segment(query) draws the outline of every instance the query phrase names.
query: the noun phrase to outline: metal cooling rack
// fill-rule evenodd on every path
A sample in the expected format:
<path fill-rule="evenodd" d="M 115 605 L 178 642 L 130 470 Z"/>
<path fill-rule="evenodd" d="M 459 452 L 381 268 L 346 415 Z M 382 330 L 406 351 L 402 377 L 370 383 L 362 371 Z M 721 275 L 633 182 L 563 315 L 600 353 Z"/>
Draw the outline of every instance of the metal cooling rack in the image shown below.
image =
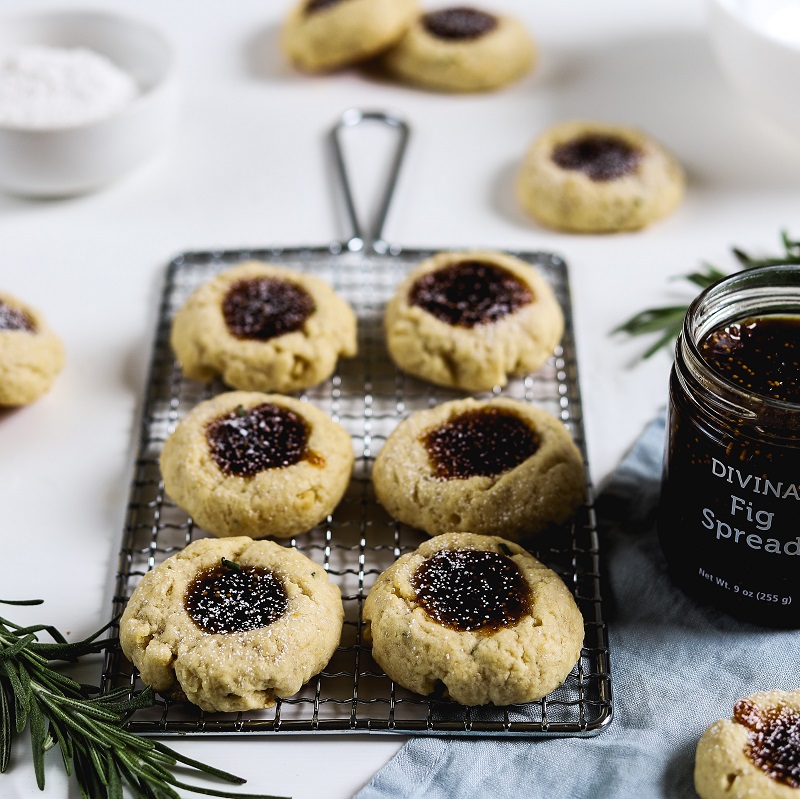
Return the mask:
<path fill-rule="evenodd" d="M 113 602 L 113 616 L 119 615 L 142 574 L 205 533 L 165 495 L 158 464 L 161 447 L 178 422 L 194 405 L 226 388 L 220 384 L 203 385 L 184 378 L 168 344 L 172 317 L 193 290 L 222 270 L 249 258 L 276 263 L 324 278 L 352 304 L 359 320 L 359 356 L 341 362 L 333 378 L 299 396 L 325 410 L 351 433 L 357 461 L 350 487 L 334 514 L 310 532 L 285 542 L 323 565 L 342 592 L 346 618 L 341 644 L 325 670 L 292 698 L 280 700 L 274 709 L 258 713 L 209 714 L 187 705 L 160 700 L 155 708 L 137 712 L 127 725 L 140 733 L 396 732 L 409 734 L 538 735 L 595 734 L 611 719 L 611 685 L 606 628 L 602 615 L 599 556 L 591 489 L 587 478 L 587 500 L 573 523 L 545 541 L 533 540 L 532 552 L 561 575 L 574 594 L 586 622 L 585 644 L 579 661 L 561 688 L 538 703 L 504 708 L 464 708 L 448 701 L 417 696 L 395 685 L 374 662 L 361 633 L 362 603 L 377 576 L 403 553 L 415 549 L 427 536 L 392 520 L 376 502 L 369 479 L 374 458 L 390 432 L 408 414 L 464 395 L 418 381 L 395 369 L 382 341 L 382 307 L 410 268 L 433 251 L 391 249 L 388 253 L 352 253 L 337 242 L 327 247 L 184 253 L 168 267 L 159 317 Z M 585 447 L 566 264 L 546 253 L 513 253 L 538 268 L 552 284 L 565 313 L 565 334 L 559 348 L 540 371 L 480 397 L 505 396 L 528 401 L 561 418 L 585 455 Z M 106 658 L 102 682 L 107 689 L 128 685 L 135 691 L 143 687 L 120 650 L 112 650 Z"/>
<path fill-rule="evenodd" d="M 395 368 L 383 343 L 383 308 L 408 270 L 435 251 L 405 249 L 386 243 L 380 236 L 408 134 L 405 122 L 385 113 L 350 110 L 331 133 L 353 231 L 352 239 L 320 247 L 278 248 L 184 253 L 170 263 L 165 279 L 120 552 L 112 612 L 117 618 L 142 575 L 195 539 L 207 535 L 165 494 L 158 463 L 161 447 L 180 419 L 199 402 L 225 389 L 221 383 L 204 385 L 185 379 L 168 345 L 172 318 L 193 290 L 221 271 L 249 258 L 274 263 L 323 278 L 351 303 L 358 317 L 359 355 L 339 362 L 337 372 L 324 383 L 297 396 L 312 402 L 345 427 L 352 437 L 357 462 L 349 488 L 334 514 L 308 533 L 283 542 L 321 564 L 341 590 L 346 618 L 340 645 L 326 668 L 291 698 L 280 700 L 271 710 L 233 714 L 208 714 L 192 706 L 159 698 L 154 707 L 134 713 L 127 728 L 142 734 L 258 734 L 378 732 L 418 735 L 505 736 L 593 735 L 612 721 L 612 695 L 607 629 L 602 615 L 600 563 L 592 490 L 587 471 L 585 502 L 570 525 L 530 544 L 531 551 L 563 578 L 575 597 L 586 623 L 582 655 L 562 687 L 536 703 L 505 707 L 466 708 L 445 700 L 413 694 L 393 683 L 373 660 L 360 623 L 363 602 L 378 575 L 402 554 L 416 548 L 427 536 L 390 518 L 375 500 L 370 479 L 374 458 L 395 426 L 410 413 L 464 396 L 411 378 Z M 551 253 L 514 253 L 547 277 L 565 313 L 565 332 L 561 343 L 542 370 L 478 397 L 504 396 L 530 402 L 560 418 L 586 456 L 567 266 Z M 357 220 L 338 139 L 339 132 L 366 119 L 379 121 L 399 131 L 399 144 L 376 223 L 367 236 Z M 105 690 L 129 686 L 132 693 L 144 687 L 119 648 L 107 652 L 101 681 Z"/>

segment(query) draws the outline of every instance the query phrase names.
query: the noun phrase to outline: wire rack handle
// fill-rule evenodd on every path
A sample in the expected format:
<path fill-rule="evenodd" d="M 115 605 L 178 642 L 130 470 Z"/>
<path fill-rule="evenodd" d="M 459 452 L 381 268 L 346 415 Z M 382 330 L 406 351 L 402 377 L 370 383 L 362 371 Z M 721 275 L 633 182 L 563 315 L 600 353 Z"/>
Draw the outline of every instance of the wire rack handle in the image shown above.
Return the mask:
<path fill-rule="evenodd" d="M 384 225 L 396 186 L 399 172 L 405 152 L 410 130 L 409 125 L 398 115 L 384 111 L 373 111 L 351 108 L 344 112 L 331 132 L 335 162 L 341 183 L 352 234 L 346 245 L 350 251 L 359 251 L 369 244 L 377 253 L 385 253 L 388 249 L 388 245 L 382 237 Z M 358 126 L 366 121 L 378 122 L 397 131 L 398 137 L 391 164 L 378 211 L 372 230 L 367 232 L 358 217 L 355 207 L 351 184 L 341 144 L 341 134 L 343 130 Z"/>

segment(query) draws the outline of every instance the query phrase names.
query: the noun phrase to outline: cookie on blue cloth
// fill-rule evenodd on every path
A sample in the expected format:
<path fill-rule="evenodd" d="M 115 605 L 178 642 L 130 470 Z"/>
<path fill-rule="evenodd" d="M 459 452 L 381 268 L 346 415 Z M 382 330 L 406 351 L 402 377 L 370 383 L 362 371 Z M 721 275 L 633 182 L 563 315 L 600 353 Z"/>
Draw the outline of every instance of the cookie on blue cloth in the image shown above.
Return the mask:
<path fill-rule="evenodd" d="M 732 718 L 718 721 L 711 725 L 702 736 L 697 747 L 694 778 L 696 790 L 702 799 L 745 799 L 752 796 L 761 799 L 796 799 L 800 794 L 800 690 L 786 691 L 775 690 L 751 695 L 736 703 Z"/>

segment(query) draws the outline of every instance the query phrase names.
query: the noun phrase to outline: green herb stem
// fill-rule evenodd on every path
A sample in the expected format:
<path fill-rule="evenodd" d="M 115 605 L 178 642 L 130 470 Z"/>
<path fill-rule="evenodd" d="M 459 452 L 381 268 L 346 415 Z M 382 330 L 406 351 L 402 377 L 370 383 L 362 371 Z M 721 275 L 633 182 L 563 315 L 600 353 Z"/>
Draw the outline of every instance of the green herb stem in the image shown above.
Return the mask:
<path fill-rule="evenodd" d="M 15 738 L 29 728 L 35 779 L 40 790 L 45 787 L 45 755 L 53 748 L 59 747 L 67 776 L 75 776 L 83 799 L 123 799 L 123 789 L 126 784 L 136 799 L 181 799 L 176 789 L 227 799 L 282 799 L 274 796 L 238 793 L 186 783 L 176 778 L 171 770 L 179 763 L 203 774 L 229 783 L 242 784 L 246 780 L 221 770 L 181 755 L 163 744 L 128 731 L 123 727 L 134 711 L 154 705 L 155 696 L 149 687 L 135 694 L 125 687 L 101 694 L 99 688 L 80 684 L 53 668 L 51 661 L 75 662 L 84 655 L 98 653 L 117 643 L 116 639 L 99 637 L 112 625 L 107 625 L 87 639 L 70 644 L 55 627 L 41 625 L 22 627 L 0 616 L 0 774 L 8 770 Z M 40 605 L 40 600 L 0 601 L 0 605 Z M 46 631 L 54 642 L 39 642 L 37 635 Z"/>

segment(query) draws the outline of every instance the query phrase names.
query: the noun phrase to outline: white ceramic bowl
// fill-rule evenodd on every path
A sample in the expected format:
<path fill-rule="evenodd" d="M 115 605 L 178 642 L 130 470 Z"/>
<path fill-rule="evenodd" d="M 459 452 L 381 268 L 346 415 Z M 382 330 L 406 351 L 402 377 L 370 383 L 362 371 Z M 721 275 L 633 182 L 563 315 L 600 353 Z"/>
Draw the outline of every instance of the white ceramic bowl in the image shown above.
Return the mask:
<path fill-rule="evenodd" d="M 37 197 L 53 197 L 84 193 L 101 187 L 119 178 L 154 154 L 169 136 L 177 117 L 178 93 L 175 59 L 172 46 L 162 34 L 144 22 L 103 11 L 51 11 L 23 14 L 0 20 L 0 54 L 36 45 L 63 48 L 86 48 L 102 55 L 133 77 L 140 91 L 139 95 L 111 116 L 93 122 L 56 128 L 20 128 L 0 125 L 0 188 L 15 194 Z"/>
<path fill-rule="evenodd" d="M 797 96 L 797 88 L 800 83 L 800 2 L 796 0 L 708 0 L 710 40 L 723 72 L 735 88 L 766 117 L 794 136 L 800 137 L 800 103 Z"/>

